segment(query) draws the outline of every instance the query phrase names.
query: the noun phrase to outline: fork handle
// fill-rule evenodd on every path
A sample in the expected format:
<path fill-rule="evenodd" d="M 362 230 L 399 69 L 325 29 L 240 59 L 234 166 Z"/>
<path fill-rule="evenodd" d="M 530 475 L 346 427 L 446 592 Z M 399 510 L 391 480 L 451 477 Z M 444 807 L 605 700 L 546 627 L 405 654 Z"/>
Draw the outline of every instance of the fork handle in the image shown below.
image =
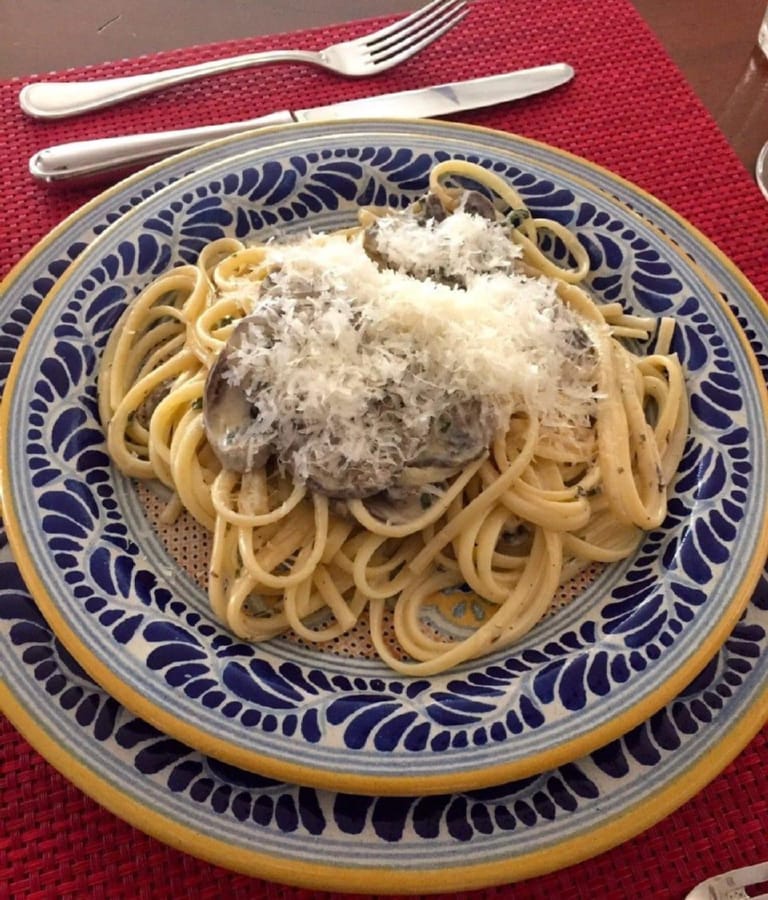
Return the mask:
<path fill-rule="evenodd" d="M 60 82 L 38 82 L 24 86 L 19 95 L 19 103 L 25 113 L 35 118 L 52 119 L 75 115 L 111 105 L 175 85 L 204 77 L 247 67 L 278 63 L 302 63 L 322 65 L 322 57 L 317 52 L 296 50 L 254 53 L 207 61 L 202 63 L 139 75 L 88 81 Z"/>
<path fill-rule="evenodd" d="M 50 183 L 69 183 L 79 180 L 97 180 L 106 174 L 123 173 L 134 170 L 169 155 L 208 141 L 233 135 L 250 129 L 274 125 L 296 123 L 296 117 L 287 109 L 249 120 L 170 131 L 140 134 L 65 143 L 49 147 L 38 152 L 29 160 L 29 171 L 36 179 Z"/>

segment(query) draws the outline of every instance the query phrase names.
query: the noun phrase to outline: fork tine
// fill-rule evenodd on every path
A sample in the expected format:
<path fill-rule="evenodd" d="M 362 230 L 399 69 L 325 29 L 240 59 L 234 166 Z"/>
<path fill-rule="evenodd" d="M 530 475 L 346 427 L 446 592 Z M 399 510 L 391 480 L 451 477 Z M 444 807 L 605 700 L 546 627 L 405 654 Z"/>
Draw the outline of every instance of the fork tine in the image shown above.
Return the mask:
<path fill-rule="evenodd" d="M 432 0 L 404 18 L 358 39 L 361 44 L 367 44 L 386 38 L 391 35 L 398 32 L 414 23 L 418 24 L 428 18 L 436 10 L 446 5 L 446 2 L 450 3 L 453 0 Z"/>
<path fill-rule="evenodd" d="M 385 63 L 389 66 L 393 66 L 408 59 L 433 42 L 461 21 L 469 12 L 465 4 L 461 4 L 455 11 L 449 11 L 436 23 L 431 23 L 430 27 L 414 36 L 416 41 L 404 47 L 398 41 L 394 46 L 390 44 L 384 47 L 374 47 L 370 48 L 374 64 Z"/>
<path fill-rule="evenodd" d="M 446 22 L 450 20 L 454 24 L 458 19 L 451 18 L 467 7 L 467 0 L 442 0 L 440 7 L 432 10 L 430 14 L 383 38 L 379 37 L 365 42 L 370 53 L 381 54 L 390 49 L 395 50 L 402 48 L 405 42 L 410 43 L 436 31 Z"/>

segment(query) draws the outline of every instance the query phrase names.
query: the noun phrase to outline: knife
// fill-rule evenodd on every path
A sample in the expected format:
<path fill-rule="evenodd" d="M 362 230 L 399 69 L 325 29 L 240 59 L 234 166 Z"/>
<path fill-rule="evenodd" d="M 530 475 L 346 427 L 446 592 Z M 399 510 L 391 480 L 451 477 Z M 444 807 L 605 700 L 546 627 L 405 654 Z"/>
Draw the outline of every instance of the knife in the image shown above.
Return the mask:
<path fill-rule="evenodd" d="M 514 72 L 369 97 L 301 110 L 283 110 L 245 121 L 185 129 L 65 143 L 43 149 L 31 157 L 28 168 L 34 178 L 49 183 L 68 182 L 133 170 L 175 152 L 187 149 L 207 141 L 232 135 L 255 128 L 273 125 L 364 118 L 416 118 L 440 116 L 514 100 L 549 90 L 571 80 L 575 72 L 569 64 L 559 63 Z"/>

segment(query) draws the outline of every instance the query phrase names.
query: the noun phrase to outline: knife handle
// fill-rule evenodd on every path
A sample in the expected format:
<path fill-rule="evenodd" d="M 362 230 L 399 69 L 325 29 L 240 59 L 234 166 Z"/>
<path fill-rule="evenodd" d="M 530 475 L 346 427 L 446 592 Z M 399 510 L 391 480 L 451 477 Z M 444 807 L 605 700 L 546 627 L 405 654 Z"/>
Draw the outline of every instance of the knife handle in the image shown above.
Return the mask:
<path fill-rule="evenodd" d="M 19 95 L 19 103 L 25 114 L 38 118 L 49 119 L 75 115 L 104 107 L 191 80 L 247 67 L 285 62 L 303 63 L 322 65 L 322 61 L 314 51 L 286 50 L 246 54 L 233 57 L 210 60 L 192 65 L 138 75 L 73 82 L 37 82 L 24 86 Z"/>
<path fill-rule="evenodd" d="M 290 111 L 282 110 L 257 118 L 238 122 L 184 129 L 64 143 L 41 150 L 30 158 L 29 171 L 34 178 L 49 183 L 73 182 L 79 180 L 91 180 L 118 172 L 123 174 L 149 164 L 173 153 L 188 149 L 208 141 L 233 135 L 250 129 L 273 125 L 294 123 L 296 119 Z"/>

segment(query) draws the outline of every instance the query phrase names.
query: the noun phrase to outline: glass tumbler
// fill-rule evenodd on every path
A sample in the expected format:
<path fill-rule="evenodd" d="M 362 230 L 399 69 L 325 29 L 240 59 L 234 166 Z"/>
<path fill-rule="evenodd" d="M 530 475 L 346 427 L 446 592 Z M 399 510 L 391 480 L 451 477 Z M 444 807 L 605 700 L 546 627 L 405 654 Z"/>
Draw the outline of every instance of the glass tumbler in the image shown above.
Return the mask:
<path fill-rule="evenodd" d="M 764 195 L 768 200 L 768 142 L 766 142 L 759 153 L 755 167 L 755 176 L 757 184 Z M 758 43 L 763 54 L 768 61 L 768 6 L 767 4 L 758 33 Z"/>

